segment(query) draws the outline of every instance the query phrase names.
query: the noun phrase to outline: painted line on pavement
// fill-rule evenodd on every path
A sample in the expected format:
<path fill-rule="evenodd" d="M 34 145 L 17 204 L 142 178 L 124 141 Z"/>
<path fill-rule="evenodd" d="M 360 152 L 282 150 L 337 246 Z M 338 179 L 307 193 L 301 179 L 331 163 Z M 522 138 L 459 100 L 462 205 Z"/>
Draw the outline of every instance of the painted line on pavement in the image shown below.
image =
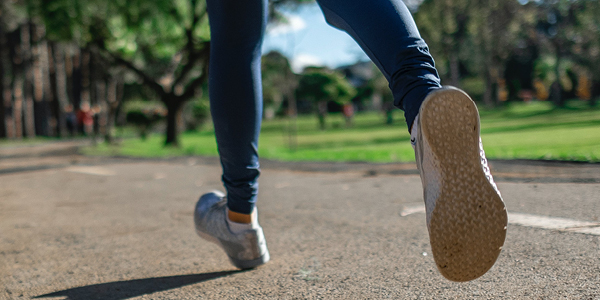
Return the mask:
<path fill-rule="evenodd" d="M 517 213 L 509 213 L 508 215 L 510 224 L 528 227 L 538 228 L 552 230 L 564 231 L 596 235 L 600 235 L 600 223 L 596 222 L 582 221 L 564 218 L 553 217 L 532 215 L 533 214 Z"/>
<path fill-rule="evenodd" d="M 74 173 L 86 174 L 88 175 L 107 176 L 113 176 L 117 173 L 113 171 L 105 168 L 100 167 L 88 166 L 73 166 L 71 167 L 66 168 L 66 171 Z"/>
<path fill-rule="evenodd" d="M 413 214 L 420 213 L 426 213 L 426 209 L 424 205 L 410 205 L 412 206 L 407 206 L 403 207 L 403 209 L 399 215 L 403 217 L 406 216 Z"/>
<path fill-rule="evenodd" d="M 565 218 L 552 217 L 521 213 L 508 213 L 508 224 L 543 229 L 594 235 L 600 235 L 600 222 L 596 222 L 582 221 Z M 399 216 L 406 216 L 419 213 L 425 213 L 425 205 L 413 205 L 411 206 L 405 206 Z"/>

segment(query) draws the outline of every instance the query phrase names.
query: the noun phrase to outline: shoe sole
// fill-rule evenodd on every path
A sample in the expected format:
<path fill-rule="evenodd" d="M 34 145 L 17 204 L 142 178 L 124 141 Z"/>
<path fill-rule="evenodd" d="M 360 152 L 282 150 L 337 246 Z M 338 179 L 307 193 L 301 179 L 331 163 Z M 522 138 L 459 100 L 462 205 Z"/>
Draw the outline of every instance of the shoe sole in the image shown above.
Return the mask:
<path fill-rule="evenodd" d="M 422 105 L 419 116 L 421 133 L 428 142 L 434 155 L 437 159 L 442 175 L 440 195 L 431 214 L 429 226 L 430 241 L 435 262 L 441 274 L 449 280 L 461 282 L 475 279 L 486 273 L 494 264 L 500 253 L 506 237 L 507 213 L 502 198 L 488 180 L 482 168 L 479 154 L 480 127 L 478 110 L 473 101 L 462 91 L 452 88 L 445 88 L 429 95 Z"/>
<path fill-rule="evenodd" d="M 266 253 L 259 257 L 259 258 L 252 260 L 238 260 L 228 256 L 228 259 L 229 257 L 231 263 L 238 268 L 243 270 L 248 269 L 252 269 L 260 266 L 268 262 L 269 262 L 270 258 L 269 252 L 266 252 Z"/>
<path fill-rule="evenodd" d="M 236 267 L 243 270 L 246 269 L 252 269 L 262 265 L 270 261 L 270 255 L 268 249 L 264 254 L 257 258 L 253 260 L 241 260 L 233 258 L 227 254 L 227 256 L 232 264 Z M 218 239 L 206 233 L 200 231 L 196 231 L 201 238 L 206 240 L 217 245 L 221 248 L 226 252 L 226 249 Z"/>

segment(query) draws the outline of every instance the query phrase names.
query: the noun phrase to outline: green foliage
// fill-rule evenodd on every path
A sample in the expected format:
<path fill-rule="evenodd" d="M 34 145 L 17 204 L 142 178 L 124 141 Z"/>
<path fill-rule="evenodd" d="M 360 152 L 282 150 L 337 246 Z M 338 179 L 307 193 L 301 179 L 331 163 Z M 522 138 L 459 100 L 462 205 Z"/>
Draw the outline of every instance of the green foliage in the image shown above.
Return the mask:
<path fill-rule="evenodd" d="M 580 65 L 588 69 L 593 79 L 600 81 L 600 73 L 596 70 L 600 70 L 600 17 L 600 1 L 578 1 L 579 6 L 576 11 L 575 27 L 571 33 L 571 38 L 575 40 L 576 44 L 573 48 L 573 55 Z"/>
<path fill-rule="evenodd" d="M 464 81 L 459 76 L 478 77 L 484 80 L 483 100 L 489 105 L 497 102 L 495 89 L 505 82 L 512 82 L 516 76 L 505 73 L 507 62 L 524 51 L 531 51 L 531 59 L 545 59 L 538 62 L 535 77 L 544 80 L 547 88 L 556 79 L 560 80 L 571 62 L 576 64 L 574 71 L 579 75 L 584 75 L 596 81 L 600 81 L 600 38 L 600 1 L 594 0 L 573 1 L 569 0 L 517 0 L 424 0 L 415 14 L 415 19 L 421 33 L 431 49 L 444 84 L 459 84 Z M 546 58 L 553 57 L 552 61 Z"/>
<path fill-rule="evenodd" d="M 190 102 L 187 106 L 185 110 L 190 112 L 185 116 L 186 130 L 190 130 L 194 131 L 201 130 L 205 126 L 207 122 L 210 118 L 210 111 L 209 102 L 207 98 L 201 98 Z"/>
<path fill-rule="evenodd" d="M 95 43 L 100 43 L 110 50 L 123 54 L 128 57 L 138 54 L 137 60 L 147 57 L 168 59 L 186 44 L 186 29 L 192 29 L 194 38 L 201 40 L 209 39 L 207 20 L 202 20 L 197 24 L 193 24 L 194 16 L 202 15 L 205 8 L 204 0 L 195 5 L 193 0 L 153 1 L 130 0 L 124 1 L 76 0 L 40 0 L 33 2 L 37 12 L 44 20 L 46 24 L 49 38 L 56 40 L 63 40 L 74 41 L 83 46 Z"/>
<path fill-rule="evenodd" d="M 481 100 L 485 91 L 485 84 L 483 79 L 479 77 L 470 77 L 468 78 L 463 78 L 461 81 L 461 85 L 464 91 L 471 96 L 471 98 L 475 100 L 476 101 Z"/>
<path fill-rule="evenodd" d="M 269 3 L 269 9 L 268 13 L 270 22 L 277 23 L 286 23 L 287 19 L 281 14 L 281 10 L 284 9 L 289 10 L 293 10 L 297 9 L 300 5 L 313 2 L 316 0 L 270 0 Z"/>
<path fill-rule="evenodd" d="M 209 28 L 205 1 L 197 0 L 158 0 L 154 1 L 134 0 L 117 0 L 113 1 L 93 0 L 31 0 L 35 13 L 45 21 L 50 38 L 75 42 L 80 47 L 87 48 L 113 66 L 123 66 L 131 72 L 164 103 L 168 110 L 165 144 L 177 145 L 177 120 L 183 104 L 196 96 L 197 91 L 208 78 L 209 40 Z"/>
<path fill-rule="evenodd" d="M 389 87 L 389 83 L 381 71 L 377 68 L 373 66 L 374 76 L 368 81 L 367 85 L 374 93 L 380 95 L 383 103 L 389 102 L 393 102 L 393 96 L 390 88 Z"/>
<path fill-rule="evenodd" d="M 22 23 L 27 16 L 27 7 L 22 3 L 16 3 L 9 1 L 0 1 L 0 25 L 4 30 L 9 31 L 13 30 L 17 27 L 19 23 Z"/>
<path fill-rule="evenodd" d="M 202 101 L 202 99 L 193 102 L 192 112 L 195 119 L 204 119 L 208 118 L 210 114 L 210 110 L 207 101 Z"/>
<path fill-rule="evenodd" d="M 341 105 L 349 102 L 356 94 L 355 88 L 340 74 L 329 70 L 325 68 L 312 67 L 306 69 L 300 78 L 296 92 L 296 96 L 300 99 L 311 101 L 317 104 L 317 115 L 319 122 L 319 126 L 322 131 L 326 128 L 326 123 L 325 119 L 328 112 L 327 107 L 328 102 L 335 102 Z"/>
<path fill-rule="evenodd" d="M 126 119 L 127 123 L 136 127 L 141 138 L 145 139 L 154 126 L 165 119 L 166 113 L 165 109 L 159 103 L 155 103 L 142 101 L 130 101 L 125 105 Z"/>
<path fill-rule="evenodd" d="M 277 110 L 281 105 L 284 99 L 292 97 L 298 83 L 297 75 L 292 72 L 288 59 L 280 53 L 275 51 L 271 51 L 262 57 L 262 71 L 263 93 L 264 107 L 271 107 Z"/>
<path fill-rule="evenodd" d="M 330 101 L 334 101 L 341 104 L 349 102 L 353 98 L 356 93 L 356 91 L 343 76 L 338 73 L 323 69 L 313 68 L 301 75 L 296 93 L 297 93 L 298 98 L 309 100 L 315 102 Z"/>

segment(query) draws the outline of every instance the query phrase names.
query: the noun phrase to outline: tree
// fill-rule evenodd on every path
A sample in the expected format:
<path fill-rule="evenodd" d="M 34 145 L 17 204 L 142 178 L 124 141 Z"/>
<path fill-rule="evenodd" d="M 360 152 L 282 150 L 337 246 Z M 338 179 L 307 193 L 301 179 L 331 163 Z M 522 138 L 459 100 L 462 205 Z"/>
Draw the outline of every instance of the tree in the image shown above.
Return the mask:
<path fill-rule="evenodd" d="M 23 122 L 22 120 L 24 72 L 22 67 L 23 63 L 23 57 L 20 45 L 21 35 L 21 24 L 25 18 L 24 10 L 19 10 L 16 4 L 5 1 L 0 1 L 0 66 L 1 90 L 0 97 L 2 106 L 0 120 L 2 123 L 0 136 L 5 136 L 9 138 L 19 138 L 23 137 Z"/>
<path fill-rule="evenodd" d="M 499 93 L 494 93 L 498 87 L 498 83 L 501 79 L 504 72 L 504 67 L 512 49 L 514 49 L 519 37 L 526 40 L 530 37 L 526 35 L 532 32 L 531 25 L 526 22 L 532 18 L 527 8 L 514 1 L 498 0 L 476 0 L 472 8 L 474 13 L 471 18 L 470 29 L 471 34 L 475 40 L 475 44 L 477 47 L 479 70 L 476 70 L 483 76 L 485 83 L 485 87 L 483 97 L 483 102 L 489 107 L 494 106 L 497 101 L 496 96 Z"/>
<path fill-rule="evenodd" d="M 265 109 L 271 109 L 278 110 L 285 100 L 287 100 L 288 108 L 294 110 L 290 102 L 294 102 L 294 92 L 298 84 L 297 76 L 292 71 L 288 59 L 280 53 L 276 51 L 272 51 L 262 56 L 262 68 L 263 98 Z"/>
<path fill-rule="evenodd" d="M 381 108 L 385 115 L 385 120 L 386 124 L 391 125 L 393 122 L 393 117 L 394 103 L 393 95 L 390 88 L 387 80 L 381 71 L 374 66 L 374 75 L 367 84 L 368 88 L 372 90 L 373 96 L 378 98 L 381 102 Z"/>
<path fill-rule="evenodd" d="M 573 47 L 570 52 L 573 58 L 591 77 L 593 87 L 590 96 L 590 105 L 595 107 L 596 101 L 596 97 L 600 96 L 600 69 L 600 20 L 597 15 L 600 15 L 600 1 L 578 1 L 579 8 L 574 11 L 576 24 L 573 33 L 573 37 L 577 42 Z"/>
<path fill-rule="evenodd" d="M 2 115 L 0 119 L 2 135 L 10 138 L 33 137 L 37 135 L 48 136 L 56 134 L 56 119 L 51 108 L 54 100 L 53 87 L 51 76 L 53 64 L 48 42 L 45 38 L 45 28 L 39 19 L 34 8 L 33 1 L 3 1 L 0 5 L 0 39 L 2 43 L 0 53 L 2 69 Z"/>
<path fill-rule="evenodd" d="M 448 69 L 446 77 L 449 79 L 451 85 L 460 86 L 460 67 L 461 57 L 469 47 L 465 47 L 469 36 L 468 26 L 473 15 L 473 0 L 425 0 L 419 7 L 415 15 L 415 19 L 422 34 L 432 50 L 437 61 L 445 61 Z"/>
<path fill-rule="evenodd" d="M 550 97 L 556 106 L 561 107 L 565 105 L 565 88 L 561 82 L 562 72 L 565 69 L 563 65 L 565 60 L 571 57 L 571 51 L 575 48 L 579 47 L 582 38 L 578 31 L 578 25 L 579 21 L 577 17 L 582 8 L 582 4 L 588 1 L 555 0 L 537 1 L 536 3 L 538 8 L 537 28 L 542 43 L 552 50 L 555 59 L 554 68 L 554 81 L 551 87 Z M 591 14 L 590 18 L 598 18 Z"/>
<path fill-rule="evenodd" d="M 39 12 L 44 18 L 52 38 L 63 40 L 72 40 L 84 48 L 99 56 L 110 64 L 122 65 L 135 74 L 144 85 L 153 91 L 168 110 L 165 145 L 178 145 L 178 124 L 183 104 L 193 98 L 197 97 L 201 86 L 208 78 L 209 32 L 205 2 L 198 0 L 173 0 L 145 1 L 141 0 L 119 1 L 81 0 L 45 0 L 38 3 Z"/>
<path fill-rule="evenodd" d="M 285 22 L 287 21 L 283 14 L 279 11 L 283 8 L 284 9 L 292 10 L 297 8 L 303 4 L 314 2 L 316 0 L 270 0 L 269 3 L 269 10 L 268 14 L 269 16 L 270 22 Z"/>
<path fill-rule="evenodd" d="M 10 64 L 10 60 L 8 52 L 7 30 L 6 29 L 7 25 L 5 20 L 7 16 L 6 10 L 7 8 L 7 3 L 2 2 L 0 5 L 0 138 L 7 137 L 7 111 L 9 108 L 8 103 L 8 99 L 5 99 L 5 91 L 10 90 L 8 77 L 10 76 L 8 69 Z"/>
<path fill-rule="evenodd" d="M 300 78 L 298 87 L 296 91 L 296 97 L 314 102 L 317 106 L 317 115 L 320 127 L 323 131 L 326 126 L 325 120 L 327 113 L 327 103 L 331 101 L 337 102 L 342 104 L 351 100 L 354 96 L 356 92 L 354 88 L 338 73 L 322 68 L 307 68 Z"/>
<path fill-rule="evenodd" d="M 265 109 L 272 109 L 275 114 L 283 105 L 286 109 L 285 114 L 289 117 L 287 130 L 289 148 L 294 151 L 297 147 L 297 126 L 296 122 L 297 112 L 297 107 L 295 91 L 298 85 L 298 76 L 292 72 L 290 64 L 287 58 L 278 52 L 272 51 L 262 57 L 262 69 L 263 97 Z"/>
<path fill-rule="evenodd" d="M 178 121 L 181 116 L 181 110 L 185 102 L 198 97 L 202 86 L 208 80 L 208 66 L 210 37 L 205 0 L 166 0 L 148 1 L 140 0 L 118 1 L 86 0 L 30 0 L 37 1 L 38 13 L 42 15 L 53 37 L 63 40 L 74 40 L 82 47 L 100 55 L 111 64 L 120 64 L 135 74 L 145 86 L 151 89 L 164 104 L 168 110 L 165 145 L 177 145 Z M 269 10 L 273 21 L 286 21 L 279 12 L 280 7 L 293 7 L 311 0 L 275 0 L 270 3 Z"/>

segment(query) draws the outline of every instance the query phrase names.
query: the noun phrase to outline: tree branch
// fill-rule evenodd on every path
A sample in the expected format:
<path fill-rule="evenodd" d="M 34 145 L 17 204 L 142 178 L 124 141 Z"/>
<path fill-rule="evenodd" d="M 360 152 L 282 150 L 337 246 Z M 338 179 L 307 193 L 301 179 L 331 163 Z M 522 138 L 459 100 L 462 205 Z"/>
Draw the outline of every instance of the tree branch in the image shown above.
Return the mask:
<path fill-rule="evenodd" d="M 198 16 L 196 12 L 198 3 L 198 0 L 191 0 L 191 9 L 193 17 L 192 22 L 190 27 L 191 27 L 193 31 L 193 29 L 197 23 L 198 21 Z"/>
<path fill-rule="evenodd" d="M 198 0 L 191 0 L 191 4 L 192 18 L 190 25 L 185 31 L 186 31 L 186 35 L 187 41 L 185 46 L 189 54 L 193 53 L 194 50 L 193 35 L 194 30 L 199 21 L 202 14 L 197 14 L 196 9 L 197 11 Z M 204 13 L 207 11 L 205 10 L 202 12 Z"/>
<path fill-rule="evenodd" d="M 197 88 L 203 83 L 207 81 L 208 77 L 208 63 L 206 63 L 203 68 L 202 74 L 198 77 L 193 80 L 187 85 L 185 90 L 183 94 L 178 97 L 181 102 L 184 102 L 192 98 L 196 93 Z M 209 55 L 209 51 L 206 51 L 206 57 L 207 59 Z"/>
<path fill-rule="evenodd" d="M 163 87 L 158 83 L 150 76 L 144 72 L 144 71 L 137 67 L 131 62 L 121 57 L 120 56 L 105 49 L 101 49 L 106 53 L 119 64 L 123 65 L 130 70 L 140 77 L 143 81 L 143 83 L 155 91 L 158 95 L 162 97 L 165 93 Z"/>
<path fill-rule="evenodd" d="M 202 49 L 199 51 L 195 51 L 189 54 L 188 60 L 186 64 L 183 68 L 179 75 L 175 80 L 174 85 L 175 86 L 183 82 L 189 73 L 195 67 L 196 63 L 199 59 L 204 58 L 208 59 L 208 54 L 210 50 L 210 41 L 206 41 L 202 43 Z"/>
<path fill-rule="evenodd" d="M 188 54 L 194 53 L 194 40 L 193 33 L 197 26 L 204 18 L 207 14 L 207 9 L 205 8 L 199 13 L 196 12 L 198 8 L 198 0 L 192 0 L 191 6 L 192 12 L 192 18 L 191 23 L 189 27 L 185 29 L 186 37 L 187 40 L 185 48 L 188 52 Z"/>
<path fill-rule="evenodd" d="M 187 53 L 187 62 L 183 69 L 179 75 L 175 80 L 173 86 L 177 85 L 184 81 L 186 77 L 189 73 L 194 67 L 196 63 L 205 53 L 209 47 L 209 41 L 200 42 L 200 49 L 196 50 L 193 33 L 196 27 L 204 18 L 207 14 L 207 11 L 205 7 L 200 13 L 197 13 L 199 1 L 197 0 L 191 0 L 191 8 L 193 13 L 192 17 L 192 21 L 189 27 L 185 29 L 186 40 L 187 38 L 186 44 L 180 53 Z M 175 77 L 174 70 L 172 75 Z"/>
<path fill-rule="evenodd" d="M 171 8 L 168 13 L 174 18 L 181 27 L 185 27 L 184 19 L 175 8 Z"/>

